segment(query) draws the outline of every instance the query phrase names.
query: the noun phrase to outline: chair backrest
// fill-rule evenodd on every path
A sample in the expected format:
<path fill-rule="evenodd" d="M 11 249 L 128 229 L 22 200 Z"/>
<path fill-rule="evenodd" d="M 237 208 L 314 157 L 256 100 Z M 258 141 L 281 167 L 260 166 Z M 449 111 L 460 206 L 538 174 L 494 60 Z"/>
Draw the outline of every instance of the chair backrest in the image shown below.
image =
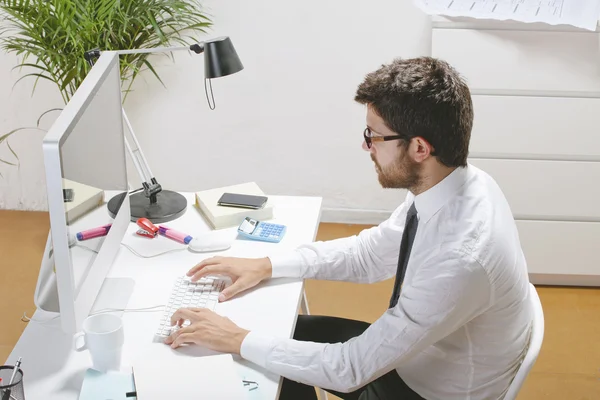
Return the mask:
<path fill-rule="evenodd" d="M 529 347 L 520 367 L 519 368 L 503 400 L 515 400 L 527 376 L 537 359 L 542 345 L 544 334 L 544 318 L 542 306 L 537 292 L 534 286 L 530 282 L 530 292 L 529 299 L 533 307 L 533 321 L 530 339 Z"/>

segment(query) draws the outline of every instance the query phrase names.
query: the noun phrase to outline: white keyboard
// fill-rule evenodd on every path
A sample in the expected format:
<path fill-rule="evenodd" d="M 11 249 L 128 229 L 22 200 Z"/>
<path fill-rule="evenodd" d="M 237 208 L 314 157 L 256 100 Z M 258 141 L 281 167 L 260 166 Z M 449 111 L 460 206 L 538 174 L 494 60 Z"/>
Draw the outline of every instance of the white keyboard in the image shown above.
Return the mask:
<path fill-rule="evenodd" d="M 176 326 L 171 326 L 171 317 L 179 308 L 207 308 L 213 310 L 218 302 L 218 294 L 225 288 L 227 281 L 224 279 L 212 277 L 204 277 L 196 282 L 192 282 L 186 277 L 178 277 L 171 292 L 170 298 L 162 314 L 158 329 L 155 334 L 154 340 L 161 342 L 172 333 Z M 185 321 L 183 326 L 188 326 L 190 321 Z"/>

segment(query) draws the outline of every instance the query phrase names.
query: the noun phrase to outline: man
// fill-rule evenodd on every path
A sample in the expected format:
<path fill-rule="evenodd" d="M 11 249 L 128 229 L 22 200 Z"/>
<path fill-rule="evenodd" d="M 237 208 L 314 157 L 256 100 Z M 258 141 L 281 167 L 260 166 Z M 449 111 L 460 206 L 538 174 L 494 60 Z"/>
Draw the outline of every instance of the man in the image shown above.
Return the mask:
<path fill-rule="evenodd" d="M 227 274 L 235 282 L 220 295 L 222 302 L 268 278 L 291 277 L 362 282 L 377 282 L 395 276 L 395 283 L 388 310 L 373 324 L 328 317 L 300 316 L 293 339 L 268 337 L 241 329 L 227 319 L 207 310 L 179 310 L 173 315 L 172 324 L 188 319 L 193 323 L 170 336 L 166 342 L 176 348 L 183 343 L 196 343 L 218 351 L 235 353 L 285 378 L 281 399 L 316 399 L 314 386 L 321 387 L 345 399 L 498 399 L 503 397 L 527 349 L 532 312 L 528 300 L 529 286 L 526 263 L 510 208 L 501 190 L 489 175 L 466 162 L 473 119 L 473 111 L 469 89 L 455 70 L 443 61 L 424 57 L 393 62 L 369 74 L 358 88 L 355 100 L 367 106 L 367 127 L 364 132 L 363 148 L 370 152 L 382 187 L 409 189 L 405 200 L 386 221 L 353 237 L 304 245 L 290 253 L 262 259 L 209 258 L 187 272 L 195 280 L 210 274 Z"/>

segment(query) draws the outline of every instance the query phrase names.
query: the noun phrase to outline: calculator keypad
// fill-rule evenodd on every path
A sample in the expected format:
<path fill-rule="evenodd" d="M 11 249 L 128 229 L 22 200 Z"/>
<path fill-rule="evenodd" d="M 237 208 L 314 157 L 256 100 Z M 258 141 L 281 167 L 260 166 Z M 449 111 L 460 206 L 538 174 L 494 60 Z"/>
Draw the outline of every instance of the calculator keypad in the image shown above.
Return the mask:
<path fill-rule="evenodd" d="M 280 225 L 270 224 L 264 224 L 260 223 L 255 235 L 259 236 L 262 238 L 276 239 L 280 236 L 284 227 Z"/>

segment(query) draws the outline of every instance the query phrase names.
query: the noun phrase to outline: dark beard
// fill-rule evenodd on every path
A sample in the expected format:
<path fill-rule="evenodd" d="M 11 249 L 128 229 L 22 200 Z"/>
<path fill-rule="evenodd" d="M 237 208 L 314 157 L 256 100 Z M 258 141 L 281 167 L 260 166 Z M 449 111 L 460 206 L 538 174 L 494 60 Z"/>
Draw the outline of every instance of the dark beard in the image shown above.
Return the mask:
<path fill-rule="evenodd" d="M 402 158 L 395 164 L 386 170 L 384 171 L 371 154 L 371 157 L 376 166 L 379 182 L 383 188 L 407 189 L 411 189 L 419 186 L 420 182 L 420 178 L 419 174 L 421 165 L 411 160 L 405 153 Z"/>

